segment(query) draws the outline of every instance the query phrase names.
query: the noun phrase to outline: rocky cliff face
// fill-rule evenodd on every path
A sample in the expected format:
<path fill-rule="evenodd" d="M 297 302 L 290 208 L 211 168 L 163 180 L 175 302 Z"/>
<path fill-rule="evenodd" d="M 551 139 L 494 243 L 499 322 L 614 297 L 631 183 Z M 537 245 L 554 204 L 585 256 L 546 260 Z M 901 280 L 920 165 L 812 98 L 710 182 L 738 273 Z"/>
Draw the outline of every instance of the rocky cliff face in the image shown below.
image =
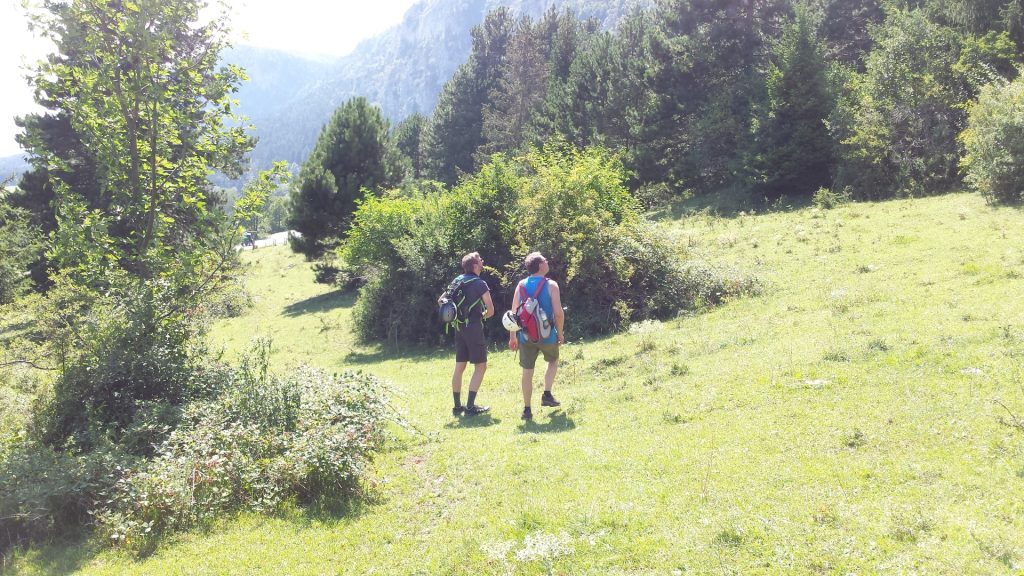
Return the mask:
<path fill-rule="evenodd" d="M 608 28 L 614 27 L 635 5 L 650 6 L 654 0 L 423 0 L 410 8 L 400 25 L 362 43 L 350 54 L 331 63 L 313 62 L 268 50 L 240 49 L 228 56 L 247 69 L 252 80 L 239 94 L 243 110 L 255 125 L 259 143 L 252 156 L 253 169 L 264 169 L 277 159 L 300 164 L 308 156 L 322 128 L 339 105 L 353 96 L 364 96 L 381 108 L 387 117 L 396 122 L 415 112 L 430 113 L 444 84 L 468 57 L 471 46 L 471 31 L 491 9 L 507 5 L 516 16 L 527 15 L 536 18 L 551 6 L 571 9 L 584 18 L 595 18 Z"/>

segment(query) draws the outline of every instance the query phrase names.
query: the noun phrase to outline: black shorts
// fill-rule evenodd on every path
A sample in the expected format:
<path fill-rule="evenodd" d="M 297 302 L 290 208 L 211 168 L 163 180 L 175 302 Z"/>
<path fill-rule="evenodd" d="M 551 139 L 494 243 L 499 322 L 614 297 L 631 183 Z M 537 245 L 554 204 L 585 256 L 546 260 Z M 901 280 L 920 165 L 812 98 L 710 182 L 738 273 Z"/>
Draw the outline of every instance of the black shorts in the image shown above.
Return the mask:
<path fill-rule="evenodd" d="M 471 322 L 467 325 L 462 327 L 457 331 L 455 336 L 456 352 L 456 362 L 468 362 L 474 364 L 486 363 L 487 359 L 487 345 L 484 337 L 483 326 L 482 322 Z"/>

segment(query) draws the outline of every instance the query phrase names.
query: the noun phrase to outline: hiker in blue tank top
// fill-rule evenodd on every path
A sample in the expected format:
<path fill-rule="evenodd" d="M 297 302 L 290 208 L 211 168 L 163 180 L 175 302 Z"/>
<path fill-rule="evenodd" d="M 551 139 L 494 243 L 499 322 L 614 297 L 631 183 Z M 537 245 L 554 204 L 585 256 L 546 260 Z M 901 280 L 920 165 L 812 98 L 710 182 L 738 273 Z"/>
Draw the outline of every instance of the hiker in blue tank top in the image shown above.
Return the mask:
<path fill-rule="evenodd" d="M 542 406 L 557 407 L 561 405 L 552 394 L 552 388 L 557 371 L 559 347 L 564 341 L 564 312 L 561 304 L 559 287 L 556 282 L 547 278 L 549 268 L 547 260 L 538 252 L 532 252 L 525 258 L 525 265 L 530 275 L 517 285 L 511 309 L 517 312 L 520 303 L 531 297 L 535 297 L 548 319 L 553 319 L 554 325 L 549 335 L 538 342 L 531 342 L 521 330 L 511 333 L 509 340 L 510 350 L 520 350 L 519 362 L 522 369 L 522 390 L 524 402 L 523 420 L 532 420 L 532 403 L 533 376 L 538 355 L 543 353 L 547 366 L 544 378 L 544 390 L 541 401 Z"/>

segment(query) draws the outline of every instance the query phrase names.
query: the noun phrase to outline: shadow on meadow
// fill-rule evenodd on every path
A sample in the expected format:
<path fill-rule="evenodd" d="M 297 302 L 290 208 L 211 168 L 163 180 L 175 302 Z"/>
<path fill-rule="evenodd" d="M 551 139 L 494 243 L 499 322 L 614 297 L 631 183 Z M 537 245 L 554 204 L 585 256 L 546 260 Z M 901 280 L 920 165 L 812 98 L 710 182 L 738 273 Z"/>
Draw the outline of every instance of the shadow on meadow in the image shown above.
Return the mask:
<path fill-rule="evenodd" d="M 746 193 L 724 191 L 724 192 L 704 194 L 678 200 L 671 201 L 667 204 L 650 210 L 647 216 L 654 221 L 672 221 L 684 218 L 702 215 L 728 219 L 733 219 L 745 214 L 758 213 L 791 213 L 812 206 L 810 198 L 791 198 L 785 197 L 769 203 L 765 198 Z"/>
<path fill-rule="evenodd" d="M 329 499 L 324 501 L 300 505 L 278 516 L 282 519 L 292 523 L 296 523 L 308 528 L 314 525 L 329 526 L 336 526 L 350 523 L 366 515 L 375 507 L 385 503 L 386 498 L 383 492 L 371 483 L 367 485 L 363 485 L 356 491 L 344 497 Z"/>
<path fill-rule="evenodd" d="M 285 317 L 295 317 L 307 314 L 327 312 L 339 308 L 350 308 L 355 304 L 356 298 L 356 292 L 336 290 L 331 292 L 309 298 L 290 304 L 284 308 L 283 313 Z"/>
<path fill-rule="evenodd" d="M 576 422 L 561 410 L 557 410 L 550 414 L 547 421 L 544 421 L 544 415 L 541 411 L 534 414 L 534 420 L 526 421 L 519 425 L 519 429 L 520 433 L 556 433 L 565 432 L 576 429 Z"/>
<path fill-rule="evenodd" d="M 454 351 L 435 347 L 430 347 L 419 345 L 397 345 L 391 344 L 372 345 L 366 349 L 350 351 L 342 359 L 345 365 L 371 365 L 386 361 L 399 359 L 415 363 L 426 362 L 432 362 L 453 356 Z"/>
<path fill-rule="evenodd" d="M 31 573 L 52 574 L 68 574 L 75 573 L 94 559 L 98 551 L 97 547 L 85 535 L 66 539 L 57 539 L 46 547 L 35 549 L 31 554 L 32 560 Z M 24 573 L 18 569 L 19 564 L 8 565 L 10 559 L 7 555 L 12 550 L 1 550 L 0 555 L 0 574 L 8 574 L 13 576 Z"/>

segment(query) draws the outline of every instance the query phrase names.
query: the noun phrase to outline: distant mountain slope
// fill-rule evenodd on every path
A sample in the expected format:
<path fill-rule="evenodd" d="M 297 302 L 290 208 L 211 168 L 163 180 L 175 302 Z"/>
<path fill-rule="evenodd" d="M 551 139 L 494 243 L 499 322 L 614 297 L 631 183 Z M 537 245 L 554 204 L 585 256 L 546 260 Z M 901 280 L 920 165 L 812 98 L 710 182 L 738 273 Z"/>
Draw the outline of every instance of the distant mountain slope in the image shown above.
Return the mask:
<path fill-rule="evenodd" d="M 551 6 L 572 9 L 581 17 L 598 19 L 606 28 L 614 27 L 635 5 L 650 6 L 654 0 L 423 0 L 409 9 L 400 25 L 363 42 L 350 54 L 328 65 L 268 50 L 237 49 L 228 55 L 229 61 L 245 66 L 252 80 L 241 92 L 242 109 L 256 126 L 256 135 L 261 139 L 252 156 L 253 168 L 263 169 L 276 159 L 302 163 L 312 148 L 322 127 L 341 103 L 354 96 L 364 96 L 381 107 L 386 116 L 396 122 L 415 112 L 430 113 L 444 84 L 468 57 L 471 46 L 471 29 L 482 21 L 488 10 L 507 5 L 514 14 L 538 17 Z"/>
<path fill-rule="evenodd" d="M 29 166 L 23 155 L 14 155 L 0 158 L 0 185 L 5 184 L 9 178 L 13 178 L 11 185 L 16 184 L 24 172 L 28 171 Z"/>

